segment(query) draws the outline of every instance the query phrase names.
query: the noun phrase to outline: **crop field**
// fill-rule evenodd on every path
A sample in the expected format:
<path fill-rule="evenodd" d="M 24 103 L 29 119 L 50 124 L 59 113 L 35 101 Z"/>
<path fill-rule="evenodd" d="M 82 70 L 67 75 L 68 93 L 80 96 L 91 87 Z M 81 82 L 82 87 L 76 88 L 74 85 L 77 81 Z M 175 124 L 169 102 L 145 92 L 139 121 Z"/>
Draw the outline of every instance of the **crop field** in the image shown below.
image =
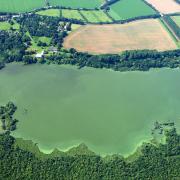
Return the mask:
<path fill-rule="evenodd" d="M 171 17 L 176 24 L 180 27 L 180 16 L 173 16 Z"/>
<path fill-rule="evenodd" d="M 162 13 L 166 14 L 167 13 L 171 13 L 180 12 L 180 5 L 177 5 L 179 4 L 174 1 L 176 0 L 163 0 L 163 2 L 162 4 L 162 0 L 146 0 L 147 2 L 153 5 L 156 9 Z"/>
<path fill-rule="evenodd" d="M 141 0 L 120 0 L 122 1 L 118 1 L 118 2 L 111 5 L 110 8 L 109 14 L 116 20 L 122 20 L 131 18 L 141 16 L 151 15 L 156 13 L 152 8 L 147 5 Z"/>
<path fill-rule="evenodd" d="M 78 10 L 74 10 L 62 9 L 46 9 L 48 10 L 43 10 L 36 13 L 37 14 L 47 16 L 61 17 L 59 16 L 70 19 L 75 19 L 84 21 L 83 17 L 81 15 Z"/>
<path fill-rule="evenodd" d="M 101 7 L 100 6 L 103 2 L 103 0 L 49 0 L 50 4 L 50 5 L 55 6 L 71 7 L 72 8 L 88 8 L 92 9 L 97 7 Z"/>
<path fill-rule="evenodd" d="M 20 12 L 25 12 L 33 10 L 37 8 L 40 8 L 45 6 L 45 1 L 43 0 L 0 0 L 0 12 L 13 12 L 17 13 Z"/>
<path fill-rule="evenodd" d="M 46 9 L 48 10 L 43 10 L 36 13 L 37 14 L 46 16 L 50 16 L 59 17 L 60 15 L 60 10 L 58 9 Z"/>
<path fill-rule="evenodd" d="M 91 23 L 106 22 L 112 22 L 112 21 L 103 11 L 97 10 L 78 10 L 62 9 L 46 9 L 48 10 L 43 10 L 36 13 L 36 14 L 48 16 L 55 16 L 59 17 L 60 15 L 65 18 L 71 19 L 75 19 Z"/>
<path fill-rule="evenodd" d="M 95 11 L 81 11 L 82 15 L 84 16 L 86 21 L 89 22 L 95 23 L 100 22 L 112 22 L 112 21 L 103 11 L 99 11 L 93 10 Z"/>
<path fill-rule="evenodd" d="M 84 21 L 83 17 L 81 15 L 78 10 L 73 10 L 63 9 L 61 10 L 62 12 L 62 17 L 66 18 L 71 19 L 71 18 Z"/>
<path fill-rule="evenodd" d="M 84 52 L 88 52 L 96 54 L 115 53 L 119 53 L 125 50 L 151 49 L 155 49 L 160 51 L 172 49 L 176 49 L 177 47 L 175 43 L 172 38 L 164 28 L 158 20 L 152 19 L 144 20 L 133 22 L 127 24 L 101 25 L 87 25 L 80 28 L 76 31 L 71 33 L 65 40 L 64 45 L 65 48 L 74 48 L 80 51 Z"/>

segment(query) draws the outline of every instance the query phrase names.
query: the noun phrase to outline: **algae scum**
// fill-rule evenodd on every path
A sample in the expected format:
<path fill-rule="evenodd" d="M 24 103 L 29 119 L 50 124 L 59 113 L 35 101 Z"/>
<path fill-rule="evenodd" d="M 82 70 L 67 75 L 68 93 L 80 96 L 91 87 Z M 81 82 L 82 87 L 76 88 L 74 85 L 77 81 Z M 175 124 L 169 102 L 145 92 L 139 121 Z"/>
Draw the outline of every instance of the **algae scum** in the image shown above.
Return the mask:
<path fill-rule="evenodd" d="M 64 150 L 80 143 L 84 143 L 88 145 L 91 150 L 101 154 L 106 154 L 119 153 L 125 155 L 132 153 L 140 142 L 147 140 L 151 138 L 151 129 L 156 120 L 163 122 L 164 121 L 174 120 L 177 126 L 180 127 L 180 71 L 177 69 L 173 70 L 169 69 L 153 70 L 146 72 L 114 72 L 114 71 L 85 68 L 80 70 L 72 66 L 40 65 L 35 65 L 25 66 L 18 64 L 10 64 L 0 72 L 0 103 L 5 105 L 8 101 L 12 101 L 19 107 L 15 116 L 19 119 L 17 130 L 12 134 L 16 137 L 21 137 L 25 139 L 32 140 L 39 145 L 40 149 L 44 151 L 52 151 L 55 147 Z"/>

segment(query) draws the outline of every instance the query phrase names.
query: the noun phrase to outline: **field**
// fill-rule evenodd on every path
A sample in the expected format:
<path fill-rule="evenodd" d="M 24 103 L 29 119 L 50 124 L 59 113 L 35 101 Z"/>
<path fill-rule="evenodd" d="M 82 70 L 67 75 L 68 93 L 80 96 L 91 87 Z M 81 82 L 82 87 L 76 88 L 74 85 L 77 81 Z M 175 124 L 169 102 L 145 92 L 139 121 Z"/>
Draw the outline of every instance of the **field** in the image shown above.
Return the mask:
<path fill-rule="evenodd" d="M 143 16 L 155 14 L 155 12 L 152 8 L 147 5 L 141 0 L 122 0 L 120 1 L 119 1 L 110 6 L 110 9 L 109 14 L 116 20 L 120 20 L 127 19 L 140 16 Z"/>
<path fill-rule="evenodd" d="M 130 23 L 121 25 L 120 24 L 112 25 L 87 25 L 80 28 L 76 31 L 72 33 L 65 39 L 64 46 L 66 48 L 74 48 L 78 50 L 78 51 L 87 52 L 98 54 L 113 53 L 117 53 L 121 52 L 125 50 L 148 49 L 156 49 L 160 51 L 171 49 L 177 49 L 176 45 L 172 38 L 160 23 L 158 20 L 150 19 L 148 20 L 143 20 Z"/>
<path fill-rule="evenodd" d="M 83 17 L 81 15 L 79 12 L 79 11 L 76 10 L 72 10 L 62 9 L 62 17 L 66 18 L 71 19 L 71 18 L 84 21 Z"/>
<path fill-rule="evenodd" d="M 45 1 L 43 0 L 0 0 L 0 12 L 17 12 L 15 13 L 21 12 L 25 12 L 30 11 L 34 9 L 44 7 L 45 5 Z"/>
<path fill-rule="evenodd" d="M 71 26 L 71 30 L 74 31 L 80 28 L 82 26 L 77 24 L 72 24 Z"/>
<path fill-rule="evenodd" d="M 37 14 L 41 15 L 50 16 L 59 17 L 60 15 L 60 10 L 58 9 L 46 9 L 48 10 L 43 10 L 36 13 Z"/>
<path fill-rule="evenodd" d="M 60 15 L 65 18 L 71 19 L 75 19 L 80 20 L 86 22 L 92 23 L 105 22 L 112 22 L 112 21 L 103 11 L 97 10 L 77 10 L 61 9 L 62 10 L 56 9 L 47 9 L 49 10 L 45 10 L 37 12 L 37 14 L 41 15 L 50 16 L 55 16 L 59 17 Z"/>
<path fill-rule="evenodd" d="M 163 2 L 162 4 L 162 0 L 146 0 L 147 2 L 153 5 L 156 9 L 162 13 L 166 14 L 167 13 L 171 13 L 180 12 L 180 6 L 173 0 L 163 0 Z"/>
<path fill-rule="evenodd" d="M 72 8 L 88 8 L 92 9 L 98 7 L 100 7 L 101 3 L 102 5 L 103 0 L 50 0 L 50 5 L 55 6 L 71 7 Z"/>
<path fill-rule="evenodd" d="M 172 16 L 172 18 L 176 24 L 180 27 L 180 16 Z"/>
<path fill-rule="evenodd" d="M 103 11 L 99 11 L 93 10 L 95 11 L 81 11 L 82 14 L 86 21 L 89 22 L 95 23 L 102 22 L 112 22 L 112 21 Z"/>

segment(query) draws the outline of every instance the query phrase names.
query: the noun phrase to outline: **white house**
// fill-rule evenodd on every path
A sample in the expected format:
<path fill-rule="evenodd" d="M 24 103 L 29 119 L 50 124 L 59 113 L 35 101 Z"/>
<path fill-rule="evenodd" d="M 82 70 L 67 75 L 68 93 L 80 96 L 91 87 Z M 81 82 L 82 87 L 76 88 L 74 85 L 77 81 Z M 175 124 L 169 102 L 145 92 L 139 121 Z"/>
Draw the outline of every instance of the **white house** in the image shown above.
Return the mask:
<path fill-rule="evenodd" d="M 44 54 L 44 50 L 40 53 L 38 53 L 34 56 L 37 58 L 42 58 L 42 57 Z"/>

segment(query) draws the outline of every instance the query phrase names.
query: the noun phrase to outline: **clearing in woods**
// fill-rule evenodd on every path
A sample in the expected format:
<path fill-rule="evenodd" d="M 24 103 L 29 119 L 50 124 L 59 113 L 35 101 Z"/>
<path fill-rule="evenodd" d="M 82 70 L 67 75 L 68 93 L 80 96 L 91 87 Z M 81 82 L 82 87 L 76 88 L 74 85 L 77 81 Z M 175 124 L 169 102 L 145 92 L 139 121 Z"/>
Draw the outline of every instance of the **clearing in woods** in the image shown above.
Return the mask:
<path fill-rule="evenodd" d="M 125 50 L 149 49 L 155 49 L 160 51 L 173 49 L 177 49 L 176 43 L 172 39 L 172 38 L 161 24 L 158 19 L 147 19 L 149 20 L 144 20 L 133 22 L 126 24 L 101 25 L 89 25 L 83 26 L 76 31 L 71 33 L 65 40 L 64 45 L 65 48 L 74 48 L 79 51 L 92 53 L 96 54 L 115 53 L 119 53 Z"/>
<path fill-rule="evenodd" d="M 176 0 L 146 0 L 147 2 L 151 4 L 160 12 L 165 14 L 169 13 L 173 13 L 180 12 L 180 5 L 177 5 L 179 4 L 174 1 Z"/>

